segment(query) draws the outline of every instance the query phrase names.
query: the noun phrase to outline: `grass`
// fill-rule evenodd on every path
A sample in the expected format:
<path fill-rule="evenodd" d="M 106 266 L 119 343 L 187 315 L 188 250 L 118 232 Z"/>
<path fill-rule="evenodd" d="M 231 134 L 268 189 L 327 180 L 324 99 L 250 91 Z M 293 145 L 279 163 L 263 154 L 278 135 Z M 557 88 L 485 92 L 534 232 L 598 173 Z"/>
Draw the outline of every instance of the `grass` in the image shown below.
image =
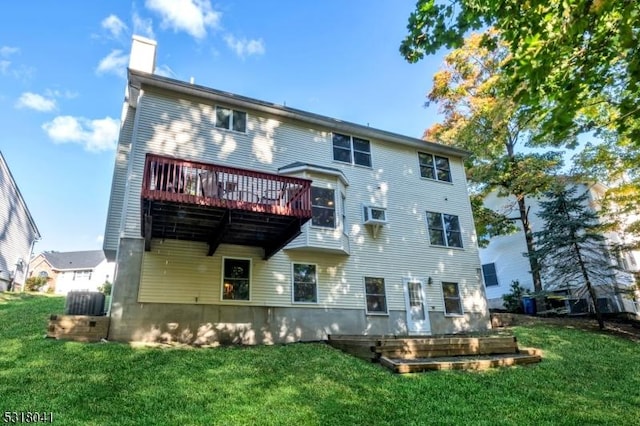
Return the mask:
<path fill-rule="evenodd" d="M 48 314 L 62 312 L 64 299 L 57 297 L 0 293 L 0 410 L 53 412 L 55 424 L 82 425 L 212 424 L 393 425 L 444 424 L 514 425 L 519 424 L 553 425 L 640 424 L 640 350 L 638 344 L 607 335 L 547 326 L 518 327 L 513 330 L 522 345 L 541 348 L 546 353 L 543 362 L 536 366 L 508 368 L 483 372 L 440 372 L 402 376 L 394 375 L 380 367 L 349 356 L 322 344 L 293 344 L 285 346 L 227 347 L 213 349 L 135 348 L 123 343 L 91 344 L 44 339 Z"/>

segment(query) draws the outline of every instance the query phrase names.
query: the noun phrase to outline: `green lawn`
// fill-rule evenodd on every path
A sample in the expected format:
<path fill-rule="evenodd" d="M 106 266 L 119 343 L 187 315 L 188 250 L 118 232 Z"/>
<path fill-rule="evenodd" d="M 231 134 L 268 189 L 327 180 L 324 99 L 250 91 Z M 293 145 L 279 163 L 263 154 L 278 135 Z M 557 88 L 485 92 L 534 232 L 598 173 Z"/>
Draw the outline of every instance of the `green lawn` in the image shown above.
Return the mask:
<path fill-rule="evenodd" d="M 244 424 L 312 424 L 325 425 L 510 424 L 625 425 L 640 424 L 640 347 L 635 343 L 611 336 L 553 327 L 519 327 L 514 330 L 522 345 L 541 348 L 546 353 L 543 362 L 535 366 L 507 368 L 485 372 L 440 372 L 401 376 L 347 355 L 322 344 L 298 344 L 242 348 L 190 349 L 133 348 L 125 344 L 89 344 L 43 339 L 49 313 L 62 313 L 64 300 L 57 297 L 5 294 L 0 296 L 0 416 L 7 410 L 53 412 L 55 424 L 137 425 Z"/>

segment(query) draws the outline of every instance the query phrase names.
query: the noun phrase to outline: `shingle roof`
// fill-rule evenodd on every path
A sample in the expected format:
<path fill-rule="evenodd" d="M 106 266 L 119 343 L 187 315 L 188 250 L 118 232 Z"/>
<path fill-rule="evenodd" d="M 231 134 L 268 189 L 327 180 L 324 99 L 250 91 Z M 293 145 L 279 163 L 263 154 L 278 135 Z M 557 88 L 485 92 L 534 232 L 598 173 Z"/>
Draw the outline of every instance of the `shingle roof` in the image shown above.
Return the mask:
<path fill-rule="evenodd" d="M 91 251 L 61 252 L 43 252 L 42 254 L 53 268 L 53 269 L 64 270 L 93 269 L 102 262 L 105 258 L 104 252 L 101 250 L 95 250 Z"/>

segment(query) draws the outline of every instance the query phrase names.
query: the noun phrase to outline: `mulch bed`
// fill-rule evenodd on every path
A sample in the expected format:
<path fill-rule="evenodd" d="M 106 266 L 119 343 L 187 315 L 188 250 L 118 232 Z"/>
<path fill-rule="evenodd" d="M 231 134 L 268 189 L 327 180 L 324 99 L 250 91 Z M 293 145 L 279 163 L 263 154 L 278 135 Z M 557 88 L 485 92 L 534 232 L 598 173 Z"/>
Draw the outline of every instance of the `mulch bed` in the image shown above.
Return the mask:
<path fill-rule="evenodd" d="M 518 325 L 551 325 L 569 328 L 573 328 L 614 335 L 623 338 L 640 343 L 640 321 L 615 318 L 609 319 L 604 319 L 605 329 L 600 331 L 596 319 L 591 317 L 566 317 L 562 316 L 554 317 L 545 317 L 516 314 L 492 313 L 492 321 L 495 327 L 508 327 Z M 497 322 L 494 318 L 498 318 Z"/>

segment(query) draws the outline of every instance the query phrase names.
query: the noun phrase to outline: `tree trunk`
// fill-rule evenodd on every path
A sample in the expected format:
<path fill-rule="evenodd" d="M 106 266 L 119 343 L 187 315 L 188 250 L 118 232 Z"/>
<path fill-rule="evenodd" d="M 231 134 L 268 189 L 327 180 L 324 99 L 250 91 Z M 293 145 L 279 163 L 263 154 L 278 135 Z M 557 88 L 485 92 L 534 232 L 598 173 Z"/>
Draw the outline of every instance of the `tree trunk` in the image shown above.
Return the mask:
<path fill-rule="evenodd" d="M 599 327 L 601 330 L 605 328 L 603 318 L 597 303 L 597 296 L 593 287 L 590 281 L 590 278 L 588 272 L 581 255 L 581 251 L 579 245 L 576 243 L 574 243 L 574 248 L 578 257 L 578 262 L 590 296 L 593 304 L 596 317 Z"/>
<path fill-rule="evenodd" d="M 523 225 L 529 261 L 533 280 L 534 290 L 537 293 L 542 291 L 542 285 L 539 265 L 537 260 L 534 255 L 535 253 L 534 239 L 530 221 L 529 221 L 526 203 L 524 195 L 520 195 L 518 198 L 518 204 L 520 219 Z"/>

